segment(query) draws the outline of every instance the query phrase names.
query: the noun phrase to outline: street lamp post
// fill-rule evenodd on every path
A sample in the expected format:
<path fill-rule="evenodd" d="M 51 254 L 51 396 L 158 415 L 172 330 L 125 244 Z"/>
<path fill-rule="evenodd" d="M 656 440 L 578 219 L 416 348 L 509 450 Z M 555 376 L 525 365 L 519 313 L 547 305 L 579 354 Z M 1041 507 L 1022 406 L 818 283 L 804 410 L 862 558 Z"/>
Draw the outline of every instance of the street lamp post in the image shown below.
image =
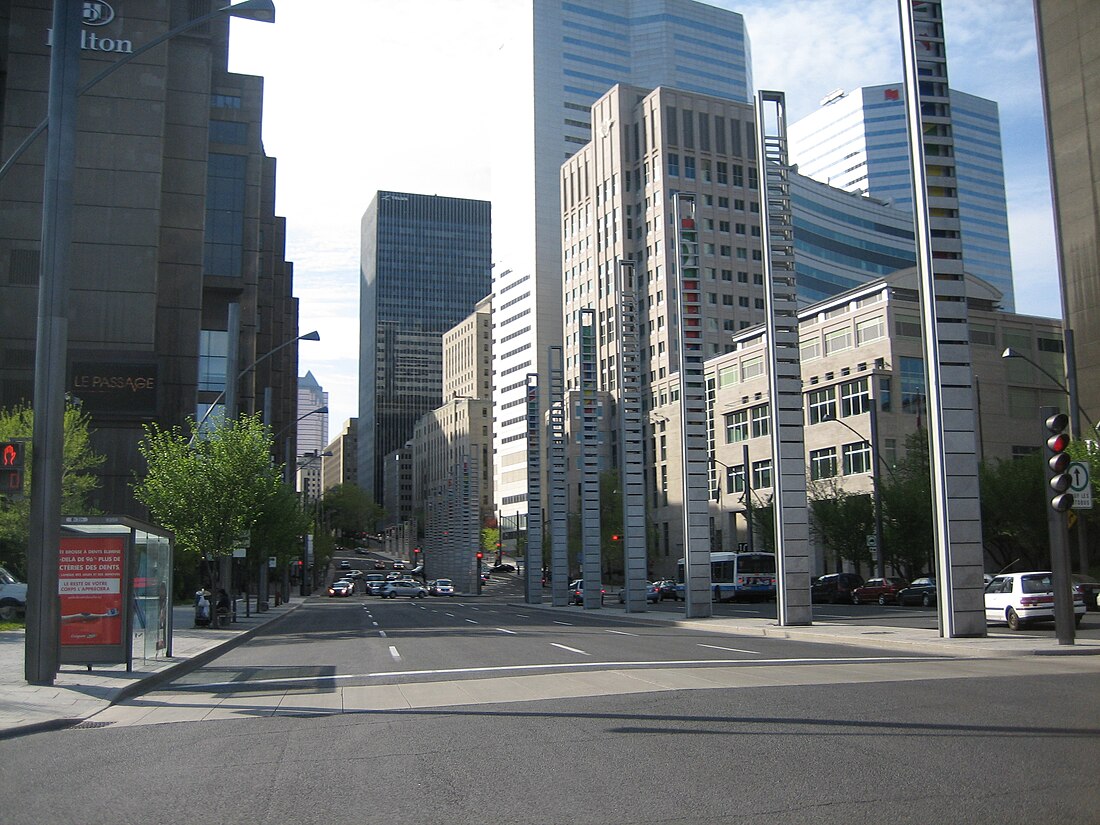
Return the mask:
<path fill-rule="evenodd" d="M 871 475 L 873 504 L 875 521 L 874 526 L 875 548 L 877 559 L 877 573 L 879 577 L 885 577 L 885 549 L 883 545 L 883 522 L 880 483 L 880 473 L 878 445 L 877 398 L 871 397 L 869 411 L 870 423 L 870 434 L 868 440 L 871 453 L 871 459 L 873 470 Z M 836 422 L 843 426 L 862 440 L 865 436 L 837 417 L 833 416 L 822 420 Z"/>
<path fill-rule="evenodd" d="M 63 448 L 64 388 L 68 342 L 68 274 L 71 267 L 72 215 L 74 198 L 77 98 L 111 73 L 159 43 L 223 14 L 274 21 L 274 7 L 271 0 L 248 0 L 235 6 L 227 6 L 188 22 L 125 56 L 83 85 L 79 84 L 81 26 L 84 4 L 81 0 L 55 0 L 52 21 L 52 45 L 48 91 L 48 115 L 0 169 L 0 180 L 48 125 L 49 129 L 43 172 L 43 205 L 34 387 L 35 418 L 32 437 L 32 489 L 28 542 L 28 601 L 24 676 L 30 684 L 53 685 L 59 665 L 58 621 L 59 607 L 57 567 L 60 541 L 61 483 Z"/>
<path fill-rule="evenodd" d="M 311 410 L 300 416 L 293 422 L 286 425 L 273 435 L 272 440 L 273 448 L 278 442 L 278 438 L 307 417 L 317 414 L 326 414 L 330 411 L 327 405 L 322 406 Z M 288 435 L 286 439 L 285 446 L 284 482 L 289 485 L 291 484 L 292 463 L 291 448 L 292 438 Z"/>
<path fill-rule="evenodd" d="M 744 514 L 746 522 L 746 549 L 748 553 L 754 553 L 754 545 L 752 515 L 752 494 L 748 444 L 742 444 L 743 454 L 743 486 Z M 716 459 L 712 453 L 710 459 L 712 463 L 724 468 L 729 474 L 731 467 Z M 716 475 L 718 500 L 721 501 L 722 480 Z"/>

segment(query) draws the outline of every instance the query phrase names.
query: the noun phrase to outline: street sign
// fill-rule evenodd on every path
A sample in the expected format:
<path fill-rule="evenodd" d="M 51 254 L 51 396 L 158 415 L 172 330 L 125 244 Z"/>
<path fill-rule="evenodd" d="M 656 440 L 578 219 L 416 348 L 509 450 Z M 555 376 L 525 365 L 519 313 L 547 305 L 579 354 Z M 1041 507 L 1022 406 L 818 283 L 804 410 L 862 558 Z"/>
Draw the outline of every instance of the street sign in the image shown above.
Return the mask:
<path fill-rule="evenodd" d="M 1073 497 L 1073 509 L 1093 509 L 1093 499 L 1090 472 L 1090 466 L 1087 462 L 1075 461 L 1069 465 L 1068 472 L 1071 480 L 1070 487 Z"/>
<path fill-rule="evenodd" d="M 875 534 L 868 534 L 866 537 L 866 545 L 869 549 L 873 550 L 877 550 L 877 542 Z"/>

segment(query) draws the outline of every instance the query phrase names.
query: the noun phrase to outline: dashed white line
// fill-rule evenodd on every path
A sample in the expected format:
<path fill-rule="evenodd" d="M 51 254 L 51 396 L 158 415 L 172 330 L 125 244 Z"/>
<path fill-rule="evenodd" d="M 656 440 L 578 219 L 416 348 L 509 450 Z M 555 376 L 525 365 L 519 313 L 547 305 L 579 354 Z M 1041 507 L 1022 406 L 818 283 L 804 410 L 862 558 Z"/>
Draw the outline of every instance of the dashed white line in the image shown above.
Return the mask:
<path fill-rule="evenodd" d="M 391 655 L 395 661 L 400 661 L 401 657 L 396 647 L 390 645 L 389 650 Z"/>
<path fill-rule="evenodd" d="M 613 634 L 619 635 L 632 636 L 636 637 L 640 634 L 636 634 L 623 631 L 614 630 L 606 629 L 606 632 Z"/>
<path fill-rule="evenodd" d="M 565 650 L 579 654 L 584 655 L 591 655 L 584 651 L 557 643 L 551 643 L 551 645 L 559 648 Z"/>
<path fill-rule="evenodd" d="M 377 627 L 379 626 L 379 623 L 376 621 L 372 621 L 372 626 Z"/>
<path fill-rule="evenodd" d="M 502 628 L 496 628 L 498 631 L 506 634 L 513 635 L 518 635 L 516 632 Z"/>
<path fill-rule="evenodd" d="M 759 652 L 750 650 L 740 649 L 704 644 L 699 643 L 698 646 L 708 648 L 731 652 L 736 652 L 756 655 L 760 655 Z"/>
<path fill-rule="evenodd" d="M 451 617 L 455 617 L 455 614 L 451 613 L 445 613 L 446 616 Z"/>
<path fill-rule="evenodd" d="M 383 638 L 386 638 L 387 635 L 385 631 L 380 630 L 379 632 L 379 636 Z"/>
<path fill-rule="evenodd" d="M 472 619 L 466 618 L 465 621 L 469 623 L 476 624 L 478 624 L 478 622 Z"/>
<path fill-rule="evenodd" d="M 555 620 L 552 622 L 555 624 L 567 626 L 573 626 L 573 623 Z"/>
<path fill-rule="evenodd" d="M 513 614 L 517 617 L 522 618 L 529 618 L 529 615 L 525 614 Z"/>

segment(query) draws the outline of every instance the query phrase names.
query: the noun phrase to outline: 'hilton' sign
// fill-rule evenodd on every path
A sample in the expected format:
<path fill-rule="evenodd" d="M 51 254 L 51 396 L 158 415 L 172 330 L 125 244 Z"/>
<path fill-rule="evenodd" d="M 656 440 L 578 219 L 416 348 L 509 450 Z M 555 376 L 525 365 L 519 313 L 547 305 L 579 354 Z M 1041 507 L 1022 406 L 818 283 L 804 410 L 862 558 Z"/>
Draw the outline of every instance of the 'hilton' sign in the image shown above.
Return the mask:
<path fill-rule="evenodd" d="M 132 41 L 107 37 L 102 37 L 95 32 L 84 29 L 81 32 L 81 49 L 85 50 L 114 53 L 129 54 L 133 53 L 133 46 Z M 84 2 L 83 15 L 83 22 L 85 26 L 96 27 L 106 25 L 115 19 L 115 13 L 113 9 L 107 2 L 93 1 Z M 47 30 L 47 45 L 52 46 L 52 30 Z"/>

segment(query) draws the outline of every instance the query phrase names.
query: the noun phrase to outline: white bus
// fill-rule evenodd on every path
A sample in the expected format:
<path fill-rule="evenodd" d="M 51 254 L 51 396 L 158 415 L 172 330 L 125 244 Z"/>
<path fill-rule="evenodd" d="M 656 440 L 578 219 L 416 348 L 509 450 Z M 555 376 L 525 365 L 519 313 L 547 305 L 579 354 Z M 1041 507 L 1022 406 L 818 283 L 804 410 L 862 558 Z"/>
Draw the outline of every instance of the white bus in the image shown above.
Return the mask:
<path fill-rule="evenodd" d="M 735 601 L 741 599 L 769 600 L 776 598 L 776 562 L 774 553 L 756 552 L 752 553 L 712 552 L 710 556 L 711 566 L 712 598 L 716 601 Z M 677 563 L 677 583 L 682 586 L 684 581 L 684 563 L 681 558 Z"/>

